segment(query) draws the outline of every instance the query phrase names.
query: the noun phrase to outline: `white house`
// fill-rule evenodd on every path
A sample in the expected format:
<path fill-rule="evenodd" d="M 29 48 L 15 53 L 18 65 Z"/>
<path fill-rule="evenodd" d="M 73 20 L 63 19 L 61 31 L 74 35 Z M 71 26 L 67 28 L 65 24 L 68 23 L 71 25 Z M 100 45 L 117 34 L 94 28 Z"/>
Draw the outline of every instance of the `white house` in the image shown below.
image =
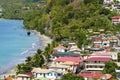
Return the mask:
<path fill-rule="evenodd" d="M 57 71 L 48 69 L 34 68 L 31 72 L 34 74 L 36 79 L 40 79 L 44 77 L 45 78 L 49 79 L 50 80 L 54 80 L 60 78 L 61 76 Z"/>
<path fill-rule="evenodd" d="M 115 1 L 111 0 L 104 0 L 104 2 L 102 3 L 107 4 L 111 4 Z"/>
<path fill-rule="evenodd" d="M 61 73 L 62 74 L 67 73 L 70 68 L 70 67 L 65 65 L 53 63 L 52 62 L 49 66 L 49 69 L 52 70 L 56 70 L 56 71 Z"/>
<path fill-rule="evenodd" d="M 27 73 L 25 74 L 18 74 L 16 78 L 16 80 L 30 80 L 35 76 L 31 73 Z"/>
<path fill-rule="evenodd" d="M 65 52 L 66 47 L 62 46 L 56 46 L 58 47 L 54 48 L 54 52 L 53 50 L 54 54 L 56 52 Z"/>

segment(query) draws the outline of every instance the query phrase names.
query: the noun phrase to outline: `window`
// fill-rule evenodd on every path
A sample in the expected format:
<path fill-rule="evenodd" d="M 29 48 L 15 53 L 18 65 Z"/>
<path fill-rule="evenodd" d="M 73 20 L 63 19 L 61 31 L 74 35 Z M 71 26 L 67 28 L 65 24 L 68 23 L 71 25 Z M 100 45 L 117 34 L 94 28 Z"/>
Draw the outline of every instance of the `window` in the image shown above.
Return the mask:
<path fill-rule="evenodd" d="M 103 68 L 103 66 L 100 66 L 100 68 Z"/>
<path fill-rule="evenodd" d="M 52 73 L 50 73 L 51 75 L 52 77 Z"/>
<path fill-rule="evenodd" d="M 39 75 L 42 75 L 42 73 L 39 73 Z"/>
<path fill-rule="evenodd" d="M 54 76 L 56 76 L 56 73 L 54 73 Z"/>

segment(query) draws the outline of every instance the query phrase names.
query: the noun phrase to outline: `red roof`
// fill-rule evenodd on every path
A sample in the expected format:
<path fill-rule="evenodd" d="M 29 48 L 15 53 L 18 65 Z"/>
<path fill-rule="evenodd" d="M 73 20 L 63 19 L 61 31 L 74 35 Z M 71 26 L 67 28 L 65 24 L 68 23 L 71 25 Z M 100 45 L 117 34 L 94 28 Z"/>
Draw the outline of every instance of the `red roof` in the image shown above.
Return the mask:
<path fill-rule="evenodd" d="M 102 41 L 102 36 L 97 36 L 99 37 L 92 37 L 92 41 Z"/>
<path fill-rule="evenodd" d="M 55 48 L 53 49 L 61 49 L 59 48 L 64 49 L 67 47 L 62 46 L 58 46 Z"/>
<path fill-rule="evenodd" d="M 91 57 L 87 59 L 85 60 L 87 61 L 110 61 L 110 58 L 108 57 Z"/>
<path fill-rule="evenodd" d="M 103 74 L 102 74 L 98 72 L 83 72 L 78 75 L 80 76 L 90 78 L 101 78 Z"/>
<path fill-rule="evenodd" d="M 82 62 L 81 58 L 79 57 L 60 57 L 58 58 L 54 61 L 61 62 L 65 62 L 69 61 L 74 62 Z"/>
<path fill-rule="evenodd" d="M 11 77 L 7 77 L 5 80 L 13 80 Z"/>
<path fill-rule="evenodd" d="M 34 74 L 30 72 L 25 74 L 28 76 L 31 77 L 35 76 L 34 75 Z"/>
<path fill-rule="evenodd" d="M 120 16 L 114 16 L 111 18 L 119 19 L 120 17 Z"/>

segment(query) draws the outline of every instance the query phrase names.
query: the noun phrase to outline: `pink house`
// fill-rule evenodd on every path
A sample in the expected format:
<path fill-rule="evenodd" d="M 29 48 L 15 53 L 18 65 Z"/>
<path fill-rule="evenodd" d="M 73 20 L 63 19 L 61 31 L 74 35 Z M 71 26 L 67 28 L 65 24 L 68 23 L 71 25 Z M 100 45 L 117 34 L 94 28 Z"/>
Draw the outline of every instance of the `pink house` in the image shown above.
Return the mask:
<path fill-rule="evenodd" d="M 112 19 L 112 23 L 115 24 L 116 24 L 120 23 L 120 16 L 113 16 Z"/>
<path fill-rule="evenodd" d="M 60 64 L 70 66 L 70 71 L 74 73 L 76 72 L 76 70 L 80 65 L 80 64 L 83 60 L 79 57 L 69 57 L 65 56 L 67 57 L 60 57 L 55 60 L 56 64 Z"/>

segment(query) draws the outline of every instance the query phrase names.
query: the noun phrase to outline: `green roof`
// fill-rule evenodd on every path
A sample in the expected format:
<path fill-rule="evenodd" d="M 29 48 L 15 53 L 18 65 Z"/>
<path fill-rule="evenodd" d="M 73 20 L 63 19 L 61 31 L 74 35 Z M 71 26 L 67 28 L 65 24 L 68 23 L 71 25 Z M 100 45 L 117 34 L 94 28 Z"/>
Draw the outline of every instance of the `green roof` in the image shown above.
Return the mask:
<path fill-rule="evenodd" d="M 69 55 L 73 53 L 70 51 L 66 52 L 59 52 L 56 54 L 62 54 Z"/>

